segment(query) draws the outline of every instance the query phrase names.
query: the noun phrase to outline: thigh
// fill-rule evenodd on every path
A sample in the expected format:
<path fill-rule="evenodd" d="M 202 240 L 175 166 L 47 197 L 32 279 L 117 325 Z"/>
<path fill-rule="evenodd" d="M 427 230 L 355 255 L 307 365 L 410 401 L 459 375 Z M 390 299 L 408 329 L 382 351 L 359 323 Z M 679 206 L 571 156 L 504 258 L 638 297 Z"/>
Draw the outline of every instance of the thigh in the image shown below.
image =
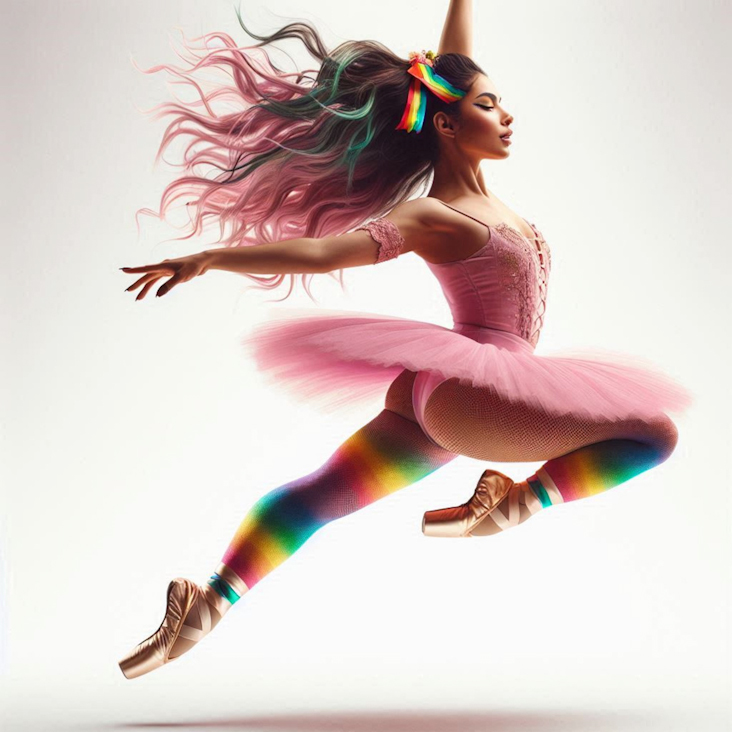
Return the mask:
<path fill-rule="evenodd" d="M 384 408 L 396 413 L 416 423 L 417 422 L 412 401 L 412 391 L 414 382 L 417 372 L 404 369 L 391 384 L 386 394 Z"/>
<path fill-rule="evenodd" d="M 424 427 L 430 437 L 439 445 L 450 451 L 476 459 L 500 462 L 525 462 L 551 459 L 593 443 L 613 439 L 630 439 L 662 445 L 671 450 L 675 446 L 678 433 L 672 421 L 664 412 L 650 420 L 633 417 L 611 421 L 567 414 L 549 414 L 540 407 L 509 401 L 490 388 L 461 385 L 456 377 L 438 384 L 427 400 L 424 410 Z"/>

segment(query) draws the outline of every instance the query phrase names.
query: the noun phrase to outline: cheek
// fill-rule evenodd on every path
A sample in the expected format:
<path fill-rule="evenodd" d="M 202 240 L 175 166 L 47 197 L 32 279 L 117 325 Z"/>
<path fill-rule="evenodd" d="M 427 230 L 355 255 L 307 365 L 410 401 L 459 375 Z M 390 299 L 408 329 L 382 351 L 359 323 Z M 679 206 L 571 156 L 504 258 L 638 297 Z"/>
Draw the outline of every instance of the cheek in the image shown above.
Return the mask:
<path fill-rule="evenodd" d="M 480 129 L 482 136 L 492 138 L 498 134 L 498 130 L 500 126 L 496 118 L 492 117 L 488 114 L 481 122 Z"/>
<path fill-rule="evenodd" d="M 495 129 L 495 123 L 491 118 L 491 113 L 487 112 L 481 112 L 472 116 L 470 122 L 470 128 L 477 134 L 485 134 Z"/>
<path fill-rule="evenodd" d="M 477 117 L 475 121 L 476 127 L 484 131 L 495 131 L 499 125 L 498 120 L 494 113 L 486 111 L 481 113 L 481 115 Z"/>

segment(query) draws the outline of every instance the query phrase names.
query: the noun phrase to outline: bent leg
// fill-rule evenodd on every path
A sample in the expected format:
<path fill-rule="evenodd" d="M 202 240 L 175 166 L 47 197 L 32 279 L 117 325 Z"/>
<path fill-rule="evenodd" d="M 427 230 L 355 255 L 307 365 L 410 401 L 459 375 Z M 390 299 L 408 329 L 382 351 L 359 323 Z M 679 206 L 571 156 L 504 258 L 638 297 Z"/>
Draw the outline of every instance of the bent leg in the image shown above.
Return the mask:
<path fill-rule="evenodd" d="M 327 523 L 352 513 L 423 478 L 458 456 L 436 445 L 427 438 L 416 423 L 385 408 L 372 420 L 348 438 L 320 468 L 311 473 L 272 490 L 257 501 L 244 518 L 222 559 L 222 563 L 236 574 L 249 589 L 287 559 L 316 531 Z"/>
<path fill-rule="evenodd" d="M 670 418 L 663 413 L 653 420 L 630 419 L 615 423 L 615 437 L 595 442 L 549 460 L 536 472 L 540 483 L 548 483 L 547 489 L 556 488 L 564 502 L 591 496 L 625 482 L 643 472 L 664 462 L 672 453 L 678 443 L 678 430 Z M 548 497 L 541 497 L 543 505 L 549 505 Z"/>
<path fill-rule="evenodd" d="M 486 461 L 509 462 L 547 461 L 525 481 L 538 501 L 526 500 L 522 494 L 520 523 L 531 515 L 531 506 L 536 510 L 558 503 L 591 496 L 618 485 L 666 460 L 677 445 L 678 432 L 672 420 L 663 413 L 650 420 L 631 417 L 624 420 L 610 421 L 567 415 L 549 415 L 539 408 L 506 401 L 492 389 L 460 385 L 457 379 L 449 379 L 433 390 L 424 407 L 424 421 L 426 429 L 437 444 L 453 452 Z M 495 533 L 500 527 L 486 520 L 479 533 Z M 497 519 L 508 515 L 509 496 L 505 497 Z"/>

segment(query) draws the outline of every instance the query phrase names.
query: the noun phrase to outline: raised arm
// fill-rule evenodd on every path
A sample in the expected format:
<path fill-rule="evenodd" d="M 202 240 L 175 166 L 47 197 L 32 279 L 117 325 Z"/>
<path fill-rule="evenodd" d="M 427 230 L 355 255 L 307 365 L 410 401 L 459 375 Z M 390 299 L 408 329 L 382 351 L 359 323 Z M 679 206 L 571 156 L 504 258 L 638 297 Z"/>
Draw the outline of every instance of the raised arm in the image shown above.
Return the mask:
<path fill-rule="evenodd" d="M 450 2 L 439 45 L 438 54 L 459 53 L 473 58 L 473 13 L 472 0 L 450 0 Z M 482 188 L 486 188 L 483 176 L 482 169 L 479 169 L 477 177 Z"/>
<path fill-rule="evenodd" d="M 473 38 L 472 19 L 473 15 L 472 0 L 451 0 L 439 45 L 438 54 L 459 53 L 472 57 L 473 49 Z"/>

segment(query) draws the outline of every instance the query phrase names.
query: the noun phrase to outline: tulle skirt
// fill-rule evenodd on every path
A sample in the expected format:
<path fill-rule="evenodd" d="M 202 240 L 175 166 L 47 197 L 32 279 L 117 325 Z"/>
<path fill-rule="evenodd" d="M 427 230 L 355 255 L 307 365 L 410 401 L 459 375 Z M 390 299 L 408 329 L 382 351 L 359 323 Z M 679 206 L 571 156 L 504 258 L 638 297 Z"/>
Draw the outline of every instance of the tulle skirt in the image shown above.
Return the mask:
<path fill-rule="evenodd" d="M 419 415 L 432 388 L 445 379 L 457 378 L 461 384 L 491 388 L 510 402 L 523 403 L 557 415 L 571 414 L 601 420 L 617 420 L 635 416 L 643 418 L 658 416 L 660 412 L 684 412 L 692 402 L 691 392 L 654 365 L 640 357 L 594 348 L 538 356 L 529 342 L 507 331 L 460 323 L 450 329 L 436 324 L 391 316 L 336 310 L 321 310 L 315 315 L 294 309 L 278 308 L 279 314 L 257 324 L 241 343 L 267 381 L 288 392 L 293 399 L 327 410 L 348 409 L 384 395 L 390 383 L 405 369 L 419 373 L 414 389 L 415 409 Z"/>

